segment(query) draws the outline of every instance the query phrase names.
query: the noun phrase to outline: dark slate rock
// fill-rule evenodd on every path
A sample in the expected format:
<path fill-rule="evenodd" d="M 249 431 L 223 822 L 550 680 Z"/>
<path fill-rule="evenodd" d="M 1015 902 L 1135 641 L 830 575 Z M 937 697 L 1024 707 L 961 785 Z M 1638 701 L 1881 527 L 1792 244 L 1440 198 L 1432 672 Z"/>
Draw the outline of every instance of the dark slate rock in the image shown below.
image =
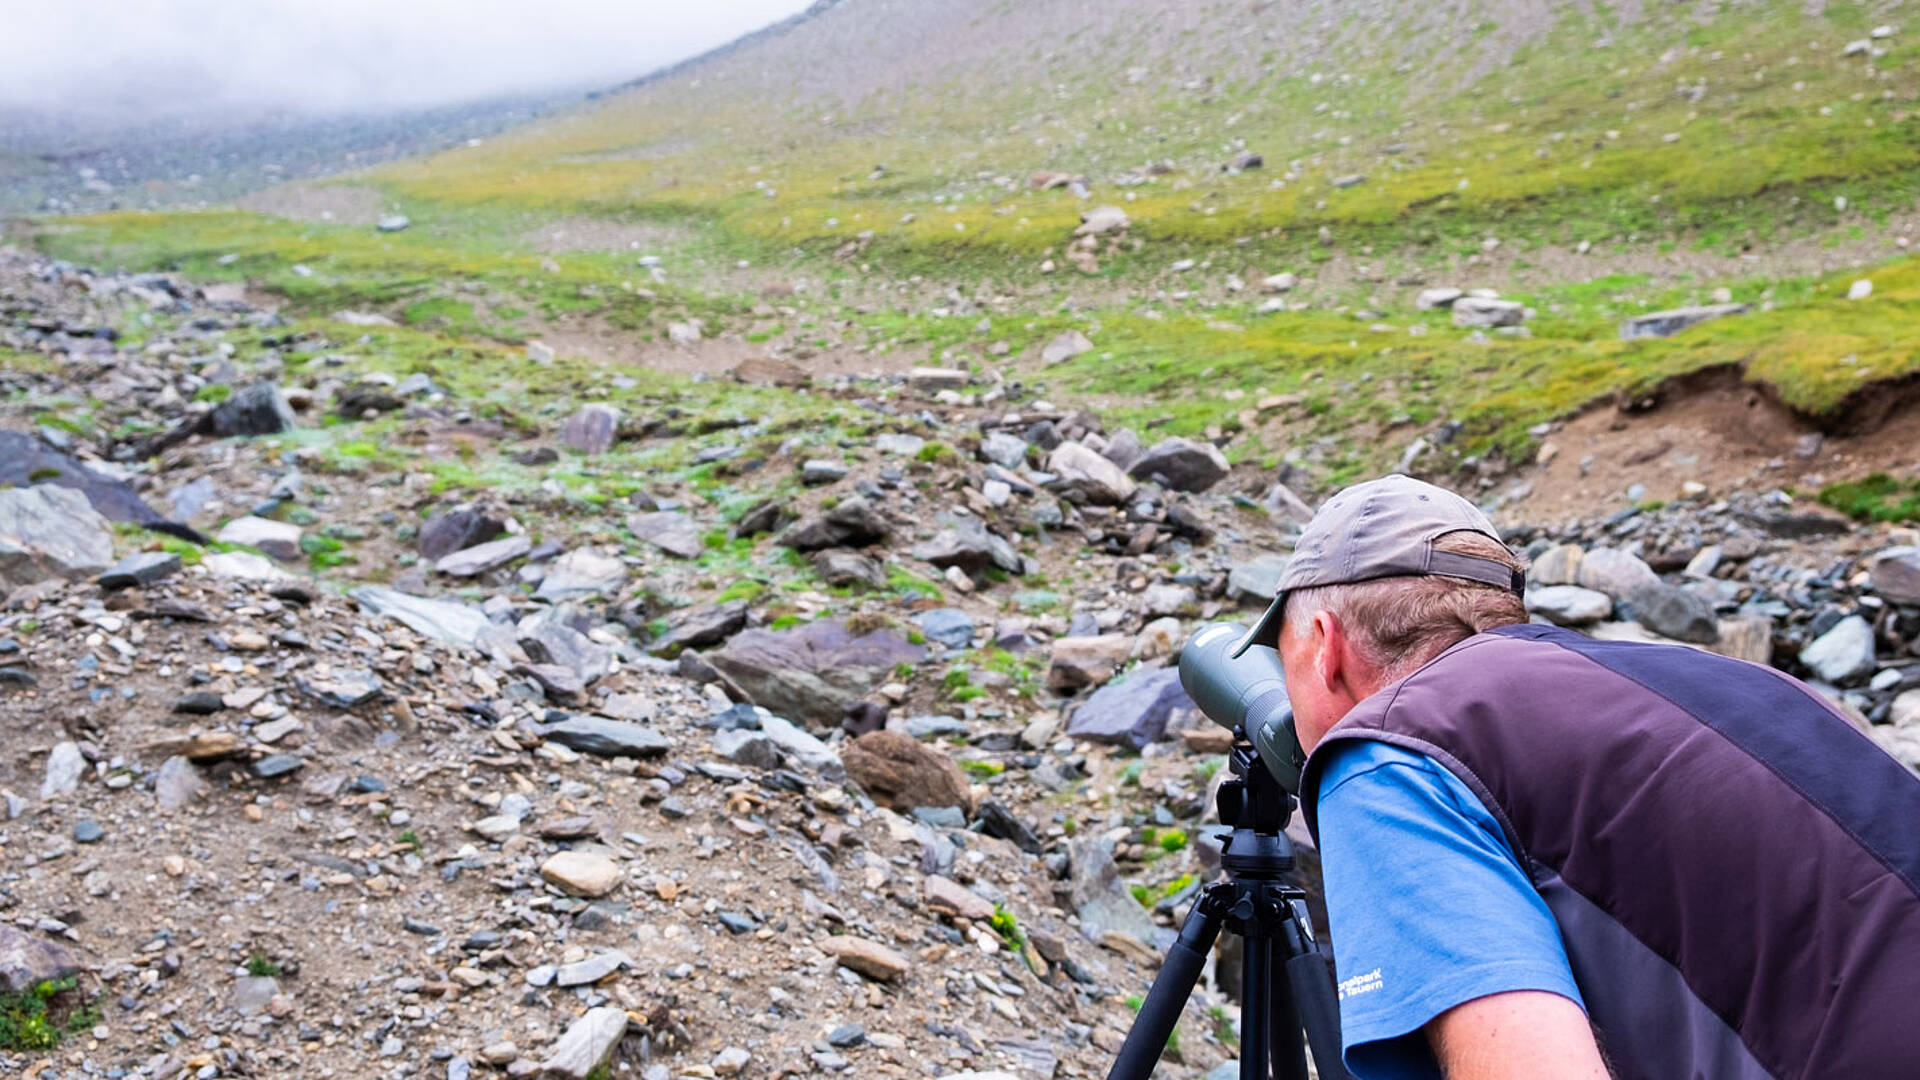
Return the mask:
<path fill-rule="evenodd" d="M 885 568 L 876 560 L 856 552 L 839 549 L 827 549 L 815 553 L 812 558 L 812 565 L 817 575 L 830 587 L 843 587 L 864 586 L 880 589 L 887 584 L 888 578 Z"/>
<path fill-rule="evenodd" d="M 222 696 L 213 692 L 198 691 L 187 694 L 174 702 L 171 711 L 175 713 L 194 715 L 209 715 L 222 711 L 225 707 Z"/>
<path fill-rule="evenodd" d="M 1102 687 L 1074 711 L 1067 724 L 1067 734 L 1090 741 L 1142 748 L 1163 737 L 1169 720 L 1176 710 L 1195 708 L 1194 704 L 1180 684 L 1178 670 L 1170 667 L 1137 671 L 1123 680 Z"/>
<path fill-rule="evenodd" d="M 253 436 L 277 434 L 292 430 L 296 424 L 293 412 L 280 388 L 272 382 L 261 382 L 248 387 L 234 394 L 214 409 L 209 421 L 212 432 L 218 437 Z"/>
<path fill-rule="evenodd" d="M 750 916 L 739 912 L 722 911 L 717 914 L 718 921 L 731 933 L 737 935 L 749 934 L 758 929 L 759 923 Z"/>
<path fill-rule="evenodd" d="M 254 775 L 261 779 L 272 779 L 292 775 L 305 767 L 305 760 L 293 754 L 274 754 L 253 763 L 251 767 Z"/>
<path fill-rule="evenodd" d="M 1043 845 L 1031 828 L 1004 805 L 995 799 L 985 799 L 978 805 L 977 814 L 983 831 L 989 835 L 1009 841 L 1029 854 L 1040 855 L 1043 851 Z"/>
<path fill-rule="evenodd" d="M 1650 630 L 1665 637 L 1680 641 L 1704 644 L 1714 644 L 1720 639 L 1719 622 L 1713 605 L 1709 600 L 1692 590 L 1663 583 L 1642 588 L 1634 592 L 1630 604 L 1637 621 Z"/>
<path fill-rule="evenodd" d="M 472 548 L 502 536 L 506 530 L 505 521 L 497 515 L 477 508 L 463 507 L 432 516 L 422 525 L 415 544 L 417 550 L 425 558 L 436 561 L 456 552 Z"/>
<path fill-rule="evenodd" d="M 788 529 L 780 538 L 781 545 L 803 551 L 810 551 L 834 547 L 860 547 L 882 541 L 891 535 L 892 527 L 863 496 L 855 496 L 838 502 L 832 509 L 804 518 Z"/>
<path fill-rule="evenodd" d="M 673 745 L 668 738 L 651 729 L 637 724 L 590 716 L 575 716 L 556 724 L 542 726 L 538 731 L 543 738 L 580 752 L 603 757 L 647 757 L 665 754 Z"/>
<path fill-rule="evenodd" d="M 1228 464 L 1218 448 L 1208 442 L 1169 437 L 1148 448 L 1127 468 L 1128 474 L 1136 479 L 1157 481 L 1170 490 L 1188 492 L 1199 492 L 1208 489 L 1228 474 Z"/>
<path fill-rule="evenodd" d="M 746 628 L 750 606 L 744 599 L 722 603 L 702 605 L 686 608 L 669 617 L 666 631 L 647 646 L 648 651 L 657 656 L 672 657 L 689 648 L 705 648 L 720 644 Z"/>
<path fill-rule="evenodd" d="M 122 559 L 99 577 L 98 582 L 102 588 L 110 591 L 136 586 L 143 586 L 163 580 L 181 569 L 182 563 L 178 555 L 167 552 L 139 552 Z"/>
<path fill-rule="evenodd" d="M 978 576 L 990 567 L 996 567 L 1009 573 L 1020 574 L 1025 570 L 1023 560 L 1011 543 L 989 531 L 976 520 L 961 520 L 942 530 L 929 540 L 915 546 L 913 556 L 941 568 L 957 566 L 969 574 Z"/>
<path fill-rule="evenodd" d="M 790 518 L 785 500 L 770 499 L 751 508 L 741 517 L 731 531 L 734 538 L 748 537 L 776 531 Z"/>
<path fill-rule="evenodd" d="M 77 489 L 97 513 L 111 521 L 136 524 L 198 543 L 205 543 L 206 539 L 190 528 L 168 520 L 150 506 L 126 483 L 97 472 L 80 461 L 49 446 L 33 436 L 19 432 L 0 430 L 0 488 L 28 488 L 42 483 Z"/>

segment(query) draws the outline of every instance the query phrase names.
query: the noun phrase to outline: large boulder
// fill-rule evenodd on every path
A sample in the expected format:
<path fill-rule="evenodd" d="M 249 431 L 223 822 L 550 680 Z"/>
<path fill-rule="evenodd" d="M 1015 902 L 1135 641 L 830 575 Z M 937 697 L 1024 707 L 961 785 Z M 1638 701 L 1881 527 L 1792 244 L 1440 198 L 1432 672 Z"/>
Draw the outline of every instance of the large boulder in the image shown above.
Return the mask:
<path fill-rule="evenodd" d="M 590 456 L 605 453 L 615 442 L 622 417 L 620 410 L 601 404 L 591 404 L 583 407 L 563 421 L 558 433 L 559 442 L 571 449 Z"/>
<path fill-rule="evenodd" d="M 1047 459 L 1047 470 L 1056 476 L 1058 486 L 1068 494 L 1095 505 L 1118 505 L 1130 498 L 1136 489 L 1134 481 L 1114 463 L 1092 449 L 1078 442 L 1066 441 L 1054 448 Z"/>
<path fill-rule="evenodd" d="M 1096 940 L 1109 933 L 1123 934 L 1150 947 L 1157 947 L 1160 933 L 1150 914 L 1133 896 L 1122 880 L 1108 841 L 1093 835 L 1082 835 L 1069 843 L 1068 903 L 1080 921 L 1083 934 Z"/>
<path fill-rule="evenodd" d="M 842 619 L 825 619 L 787 630 L 748 630 L 733 637 L 723 648 L 703 655 L 712 666 L 767 710 L 825 729 L 838 724 L 847 709 L 887 679 L 897 664 L 919 662 L 928 654 L 925 648 L 913 645 L 890 629 L 855 634 Z"/>
<path fill-rule="evenodd" d="M 1606 594 L 1617 602 L 1630 602 L 1639 590 L 1661 585 L 1659 577 L 1646 562 L 1627 552 L 1618 549 L 1600 547 L 1585 552 L 1579 560 L 1574 573 L 1574 584 Z"/>
<path fill-rule="evenodd" d="M 1134 479 L 1155 481 L 1172 490 L 1186 492 L 1203 492 L 1228 475 L 1229 466 L 1221 452 L 1212 443 L 1171 436 L 1155 444 L 1133 461 L 1127 471 Z"/>
<path fill-rule="evenodd" d="M 1073 711 L 1068 720 L 1066 731 L 1068 735 L 1086 740 L 1141 749 L 1163 737 L 1170 718 L 1179 710 L 1196 708 L 1181 685 L 1177 668 L 1168 667 L 1137 671 L 1124 679 L 1101 687 Z"/>
<path fill-rule="evenodd" d="M 672 748 L 672 741 L 653 729 L 634 723 L 593 716 L 573 716 L 556 723 L 542 726 L 537 732 L 546 740 L 580 752 L 602 757 L 649 757 L 663 754 Z"/>
<path fill-rule="evenodd" d="M 29 488 L 0 490 L 0 591 L 57 577 L 75 581 L 97 576 L 113 564 L 113 534 L 108 520 L 90 505 L 86 495 L 73 488 L 44 484 Z"/>
<path fill-rule="evenodd" d="M 904 734 L 883 730 L 866 733 L 846 744 L 841 757 L 847 776 L 877 802 L 904 814 L 918 807 L 956 807 L 971 812 L 971 789 L 965 777 L 945 753 Z"/>
<path fill-rule="evenodd" d="M 137 524 L 203 544 L 204 538 L 184 526 L 167 520 L 143 500 L 127 482 L 98 472 L 81 461 L 53 448 L 34 436 L 19 432 L 0 431 L 0 488 L 24 488 L 46 484 L 74 489 L 82 493 L 93 509 L 111 521 Z"/>
<path fill-rule="evenodd" d="M 1614 606 L 1614 600 L 1603 592 L 1572 585 L 1544 585 L 1527 591 L 1525 601 L 1529 612 L 1560 626 L 1584 626 L 1603 621 L 1611 616 Z"/>
<path fill-rule="evenodd" d="M 839 547 L 862 547 L 885 540 L 891 534 L 892 528 L 885 518 L 862 496 L 854 496 L 840 501 L 830 509 L 807 516 L 794 524 L 778 539 L 781 545 L 801 551 L 810 551 Z"/>
<path fill-rule="evenodd" d="M 1631 601 L 1633 613 L 1640 623 L 1656 633 L 1668 638 L 1689 643 L 1712 644 L 1720 639 L 1720 623 L 1713 604 L 1705 597 L 1689 589 L 1657 582 L 1634 591 Z"/>

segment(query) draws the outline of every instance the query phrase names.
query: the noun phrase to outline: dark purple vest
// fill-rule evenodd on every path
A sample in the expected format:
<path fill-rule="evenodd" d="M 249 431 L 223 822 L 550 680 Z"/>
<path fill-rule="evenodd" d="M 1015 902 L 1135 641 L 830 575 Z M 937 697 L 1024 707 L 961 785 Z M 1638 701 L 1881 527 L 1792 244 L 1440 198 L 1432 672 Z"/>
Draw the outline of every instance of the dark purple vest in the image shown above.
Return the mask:
<path fill-rule="evenodd" d="M 1473 790 L 1494 816 L 1558 922 L 1575 976 L 1608 1058 L 1620 1078 L 1761 1078 L 1806 1080 L 1920 1077 L 1920 781 L 1811 689 L 1770 668 L 1674 646 L 1598 641 L 1554 627 L 1522 625 L 1474 636 L 1359 705 L 1321 743 L 1371 738 L 1431 755 Z M 1323 753 L 1307 762 L 1302 805 L 1311 828 Z M 1471 897 L 1462 897 L 1461 917 L 1472 918 Z"/>

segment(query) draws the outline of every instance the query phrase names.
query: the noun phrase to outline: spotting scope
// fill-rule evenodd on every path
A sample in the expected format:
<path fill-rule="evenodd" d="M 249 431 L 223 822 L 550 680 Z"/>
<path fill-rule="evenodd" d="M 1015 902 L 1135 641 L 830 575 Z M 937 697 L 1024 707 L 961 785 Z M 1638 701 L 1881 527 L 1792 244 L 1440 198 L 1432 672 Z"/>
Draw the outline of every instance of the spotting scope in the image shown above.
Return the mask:
<path fill-rule="evenodd" d="M 1273 647 L 1256 644 L 1239 650 L 1248 629 L 1239 623 L 1217 622 L 1202 626 L 1190 636 L 1182 651 L 1179 666 L 1181 684 L 1206 717 L 1248 739 L 1257 750 L 1260 761 L 1289 795 L 1297 795 L 1305 754 L 1297 737 L 1281 659 Z"/>

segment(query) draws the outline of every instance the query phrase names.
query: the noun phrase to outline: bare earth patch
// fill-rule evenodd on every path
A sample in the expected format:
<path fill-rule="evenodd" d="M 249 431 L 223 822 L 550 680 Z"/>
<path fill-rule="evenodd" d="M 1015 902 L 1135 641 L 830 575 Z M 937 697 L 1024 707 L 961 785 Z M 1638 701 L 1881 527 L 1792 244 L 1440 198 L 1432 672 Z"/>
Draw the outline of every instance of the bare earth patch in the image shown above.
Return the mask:
<path fill-rule="evenodd" d="M 550 324 L 530 335 L 555 349 L 558 354 L 582 356 L 605 364 L 637 366 L 674 374 L 728 375 L 745 363 L 759 362 L 772 355 L 766 343 L 749 342 L 738 336 L 723 336 L 683 345 L 643 339 L 637 335 L 596 320 L 569 324 Z M 813 377 L 872 374 L 904 371 L 925 360 L 917 351 L 897 350 L 884 355 L 861 353 L 848 347 L 788 353 L 777 357 L 798 367 Z"/>

